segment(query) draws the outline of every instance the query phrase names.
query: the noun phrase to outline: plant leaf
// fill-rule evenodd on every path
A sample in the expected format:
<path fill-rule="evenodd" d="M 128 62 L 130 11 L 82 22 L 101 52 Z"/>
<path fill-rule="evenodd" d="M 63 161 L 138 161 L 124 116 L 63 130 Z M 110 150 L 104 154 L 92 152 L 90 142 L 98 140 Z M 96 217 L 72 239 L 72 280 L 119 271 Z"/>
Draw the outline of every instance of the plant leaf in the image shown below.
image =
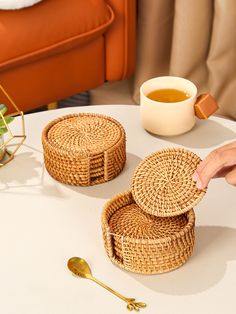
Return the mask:
<path fill-rule="evenodd" d="M 6 127 L 4 128 L 0 128 L 0 136 L 8 132 L 7 128 Z"/>
<path fill-rule="evenodd" d="M 12 117 L 4 117 L 5 121 L 8 125 L 10 123 L 15 119 Z M 0 128 L 5 127 L 5 124 L 3 120 L 1 118 L 0 120 Z"/>
<path fill-rule="evenodd" d="M 3 115 L 6 113 L 7 109 L 6 105 L 2 104 L 0 104 L 0 111 L 2 114 Z"/>

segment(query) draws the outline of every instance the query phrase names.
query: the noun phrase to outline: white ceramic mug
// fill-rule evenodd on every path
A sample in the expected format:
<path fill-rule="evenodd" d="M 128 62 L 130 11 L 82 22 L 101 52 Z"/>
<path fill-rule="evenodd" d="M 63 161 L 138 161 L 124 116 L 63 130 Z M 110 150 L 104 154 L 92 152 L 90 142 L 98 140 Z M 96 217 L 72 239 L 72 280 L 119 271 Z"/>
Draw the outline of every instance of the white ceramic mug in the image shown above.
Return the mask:
<path fill-rule="evenodd" d="M 162 77 L 157 77 L 149 80 L 143 83 L 140 89 L 140 105 L 142 125 L 148 131 L 155 134 L 165 136 L 172 136 L 184 133 L 192 129 L 195 124 L 196 119 L 194 106 L 197 98 L 197 88 L 194 83 L 184 78 L 171 76 L 164 76 Z M 146 97 L 150 92 L 159 89 L 175 89 L 186 92 L 190 97 L 185 100 L 177 102 L 159 102 Z"/>

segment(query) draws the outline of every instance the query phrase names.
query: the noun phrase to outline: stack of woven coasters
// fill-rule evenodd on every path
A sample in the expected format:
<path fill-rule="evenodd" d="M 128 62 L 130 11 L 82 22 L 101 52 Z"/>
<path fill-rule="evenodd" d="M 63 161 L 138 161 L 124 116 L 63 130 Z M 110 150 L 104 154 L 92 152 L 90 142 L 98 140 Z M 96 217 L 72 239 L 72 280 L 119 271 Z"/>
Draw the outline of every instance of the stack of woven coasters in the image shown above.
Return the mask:
<path fill-rule="evenodd" d="M 88 186 L 105 182 L 110 180 L 117 176 L 122 170 L 125 164 L 126 158 L 126 138 L 124 129 L 120 123 L 113 118 L 98 114 L 90 113 L 83 113 L 79 114 L 72 114 L 61 117 L 52 121 L 43 129 L 42 140 L 44 151 L 44 158 L 45 166 L 50 175 L 60 182 L 71 185 Z"/>
<path fill-rule="evenodd" d="M 106 252 L 113 263 L 129 271 L 146 274 L 153 274 L 166 272 L 178 268 L 186 262 L 193 252 L 194 240 L 195 217 L 193 208 L 202 198 L 207 190 L 198 190 L 192 177 L 201 159 L 190 151 L 183 149 L 165 149 L 152 154 L 144 159 L 138 166 L 133 175 L 131 191 L 119 194 L 105 204 L 102 215 L 102 223 L 103 235 Z"/>

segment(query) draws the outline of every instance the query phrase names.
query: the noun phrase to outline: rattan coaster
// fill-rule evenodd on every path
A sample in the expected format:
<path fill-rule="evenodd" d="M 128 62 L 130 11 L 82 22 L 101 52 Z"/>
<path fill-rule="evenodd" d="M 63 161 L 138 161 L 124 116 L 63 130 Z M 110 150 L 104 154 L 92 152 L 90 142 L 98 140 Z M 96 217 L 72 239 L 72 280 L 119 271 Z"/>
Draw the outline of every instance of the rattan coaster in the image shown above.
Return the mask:
<path fill-rule="evenodd" d="M 67 184 L 87 186 L 109 181 L 120 173 L 124 166 L 126 158 L 125 145 L 125 133 L 124 129 L 120 123 L 114 119 L 103 115 L 90 113 L 82 113 L 64 116 L 53 121 L 46 126 L 42 135 L 42 140 L 44 151 L 44 159 L 46 167 L 51 176 L 59 181 Z"/>
<path fill-rule="evenodd" d="M 133 204 L 126 206 L 122 208 L 114 214 L 112 216 L 109 222 L 111 232 L 121 236 L 127 236 L 132 238 L 141 239 L 154 239 L 166 237 L 173 235 L 178 232 L 180 232 L 188 222 L 186 215 L 181 215 L 173 217 L 158 217 L 148 214 L 142 210 L 134 202 Z"/>
<path fill-rule="evenodd" d="M 186 262 L 191 255 L 193 250 L 194 240 L 194 234 L 195 216 L 193 210 L 188 211 L 188 213 L 182 214 L 175 217 L 158 217 L 147 214 L 135 204 L 133 197 L 131 192 L 126 192 L 116 196 L 105 205 L 102 216 L 102 225 L 105 247 L 108 255 L 112 262 L 121 267 L 127 270 L 139 273 L 148 274 L 163 273 L 179 267 Z"/>
<path fill-rule="evenodd" d="M 192 177 L 200 161 L 199 157 L 190 151 L 183 149 L 174 148 L 172 149 L 165 149 L 152 154 L 144 159 L 139 165 L 135 171 L 132 182 L 132 192 L 134 199 L 141 209 L 152 215 L 163 217 L 174 216 L 179 215 L 188 211 L 196 205 L 202 198 L 205 195 L 206 189 L 200 190 L 196 187 L 196 183 L 193 181 Z"/>

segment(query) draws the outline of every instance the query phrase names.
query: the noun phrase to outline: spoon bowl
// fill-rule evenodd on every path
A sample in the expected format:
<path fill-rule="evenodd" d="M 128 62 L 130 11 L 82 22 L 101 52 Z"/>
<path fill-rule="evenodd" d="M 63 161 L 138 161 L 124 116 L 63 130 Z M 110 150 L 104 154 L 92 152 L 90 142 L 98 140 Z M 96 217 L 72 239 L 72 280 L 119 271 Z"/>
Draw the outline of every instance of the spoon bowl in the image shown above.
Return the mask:
<path fill-rule="evenodd" d="M 67 265 L 70 271 L 76 275 L 83 278 L 91 279 L 92 274 L 89 266 L 87 262 L 83 259 L 79 257 L 73 257 L 69 259 Z"/>

